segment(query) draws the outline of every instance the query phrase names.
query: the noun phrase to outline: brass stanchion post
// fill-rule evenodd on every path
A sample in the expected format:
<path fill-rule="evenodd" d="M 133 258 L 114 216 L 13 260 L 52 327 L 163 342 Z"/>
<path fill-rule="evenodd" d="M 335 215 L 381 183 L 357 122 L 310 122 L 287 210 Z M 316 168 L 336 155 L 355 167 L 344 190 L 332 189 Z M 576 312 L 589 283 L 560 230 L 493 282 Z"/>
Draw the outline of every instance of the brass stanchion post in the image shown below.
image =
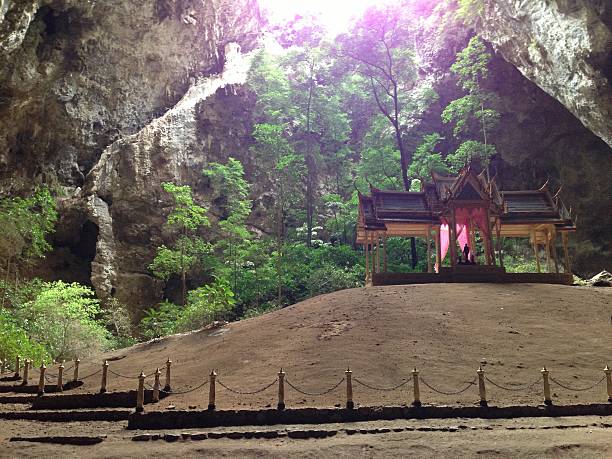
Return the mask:
<path fill-rule="evenodd" d="M 551 407 L 552 403 L 550 389 L 549 375 L 549 371 L 548 371 L 545 366 L 541 371 L 543 379 L 544 393 L 544 404 Z"/>
<path fill-rule="evenodd" d="M 352 380 L 352 372 L 349 367 L 345 372 L 346 382 L 346 408 L 351 410 L 354 409 L 353 393 Z"/>
<path fill-rule="evenodd" d="M 39 396 L 43 396 L 45 391 L 45 377 L 46 367 L 43 362 L 42 364 L 41 362 L 40 371 L 40 375 L 38 387 L 38 391 L 37 395 Z"/>
<path fill-rule="evenodd" d="M 278 410 L 284 410 L 285 408 L 285 400 L 284 381 L 285 373 L 282 368 L 281 368 L 279 372 L 278 373 L 278 404 L 277 406 Z"/>
<path fill-rule="evenodd" d="M 144 385 L 145 377 L 146 377 L 143 371 L 142 370 L 140 374 L 138 377 L 139 380 L 137 396 L 137 400 L 136 413 L 140 413 L 144 411 Z"/>
<path fill-rule="evenodd" d="M 416 407 L 421 407 L 422 405 L 420 398 L 419 376 L 419 372 L 415 367 L 412 371 L 413 385 L 414 401 L 413 399 L 412 405 Z"/>
<path fill-rule="evenodd" d="M 160 379 L 161 371 L 157 368 L 154 375 L 155 377 L 153 389 L 152 401 L 155 402 L 159 402 L 160 396 Z"/>
<path fill-rule="evenodd" d="M 58 368 L 58 374 L 57 389 L 59 392 L 63 392 L 63 379 L 64 363 L 62 362 Z"/>
<path fill-rule="evenodd" d="M 107 381 L 108 367 L 109 365 L 107 360 L 105 360 L 102 366 L 102 370 L 101 383 L 100 393 L 106 393 L 107 389 Z"/>
<path fill-rule="evenodd" d="M 607 365 L 605 366 L 604 371 L 606 378 L 606 383 L 608 399 L 608 402 L 612 403 L 612 369 L 611 371 Z"/>
<path fill-rule="evenodd" d="M 73 382 L 75 383 L 78 381 L 79 377 L 79 369 L 80 359 L 78 358 L 77 357 L 74 361 L 74 365 Z"/>
<path fill-rule="evenodd" d="M 163 390 L 167 392 L 171 391 L 171 366 L 172 362 L 168 357 L 166 364 L 166 365 L 165 385 Z"/>
<path fill-rule="evenodd" d="M 209 399 L 208 410 L 212 411 L 215 410 L 216 406 L 216 389 L 215 391 L 216 377 L 217 375 L 213 368 L 210 374 L 209 391 Z"/>
<path fill-rule="evenodd" d="M 483 370 L 481 366 L 480 365 L 477 371 L 480 402 L 479 402 L 481 407 L 487 407 L 488 405 L 486 397 L 486 389 L 484 375 L 485 371 Z"/>

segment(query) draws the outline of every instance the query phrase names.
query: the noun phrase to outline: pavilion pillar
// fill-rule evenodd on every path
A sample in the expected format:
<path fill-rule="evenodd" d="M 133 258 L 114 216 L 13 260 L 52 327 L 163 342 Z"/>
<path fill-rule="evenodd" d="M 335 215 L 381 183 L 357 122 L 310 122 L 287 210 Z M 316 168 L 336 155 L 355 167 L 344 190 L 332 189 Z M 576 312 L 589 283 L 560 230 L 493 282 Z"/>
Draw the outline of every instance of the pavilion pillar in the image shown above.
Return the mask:
<path fill-rule="evenodd" d="M 564 232 L 561 233 L 564 253 L 565 263 L 565 268 L 564 272 L 568 273 L 572 273 L 568 247 L 568 233 L 564 231 Z"/>
<path fill-rule="evenodd" d="M 366 230 L 365 235 L 364 251 L 365 253 L 365 280 L 366 286 L 370 280 L 369 271 L 369 236 L 367 231 Z"/>
<path fill-rule="evenodd" d="M 488 208 L 486 214 L 488 229 L 488 238 L 487 236 L 488 241 L 489 255 L 489 260 L 488 264 L 491 265 L 495 266 L 496 264 L 496 260 L 494 251 L 493 238 L 493 234 L 491 222 L 490 217 L 490 212 Z"/>
<path fill-rule="evenodd" d="M 457 265 L 456 240 L 457 238 L 456 231 L 456 226 L 455 209 L 451 209 L 451 220 L 449 224 L 449 245 L 451 261 L 451 266 L 454 267 Z"/>
<path fill-rule="evenodd" d="M 551 234 L 549 229 L 547 229 L 545 234 L 546 236 L 546 252 L 547 270 L 549 273 L 552 271 L 551 252 Z"/>
<path fill-rule="evenodd" d="M 551 250 L 553 258 L 556 273 L 559 274 L 559 267 L 556 244 L 557 246 L 557 233 L 556 229 L 553 229 L 551 235 Z"/>
<path fill-rule="evenodd" d="M 535 262 L 536 260 L 537 272 L 540 273 L 541 271 L 540 261 L 539 259 L 538 252 L 538 248 L 536 236 L 536 233 L 533 229 L 531 232 L 531 238 L 534 254 Z"/>
<path fill-rule="evenodd" d="M 386 233 L 387 232 L 383 233 L 383 269 L 386 274 L 388 268 L 387 253 L 387 235 Z"/>
<path fill-rule="evenodd" d="M 430 273 L 432 272 L 431 251 L 431 226 L 427 225 L 426 239 L 427 255 L 427 272 Z"/>
<path fill-rule="evenodd" d="M 376 241 L 376 272 L 379 273 L 380 271 L 380 236 L 378 232 L 376 232 L 376 237 L 375 235 Z"/>
<path fill-rule="evenodd" d="M 472 217 L 469 217 L 469 237 L 470 251 L 472 255 L 474 255 L 475 261 L 476 259 L 476 248 L 475 229 L 475 225 Z"/>
<path fill-rule="evenodd" d="M 436 230 L 435 239 L 436 260 L 436 264 L 438 267 L 438 273 L 440 272 L 441 268 L 442 259 L 441 258 L 441 226 L 439 225 Z"/>
<path fill-rule="evenodd" d="M 503 269 L 503 256 L 502 249 L 501 228 L 501 222 L 499 216 L 498 218 L 495 225 L 496 231 L 496 237 L 497 249 L 499 256 L 499 264 Z"/>

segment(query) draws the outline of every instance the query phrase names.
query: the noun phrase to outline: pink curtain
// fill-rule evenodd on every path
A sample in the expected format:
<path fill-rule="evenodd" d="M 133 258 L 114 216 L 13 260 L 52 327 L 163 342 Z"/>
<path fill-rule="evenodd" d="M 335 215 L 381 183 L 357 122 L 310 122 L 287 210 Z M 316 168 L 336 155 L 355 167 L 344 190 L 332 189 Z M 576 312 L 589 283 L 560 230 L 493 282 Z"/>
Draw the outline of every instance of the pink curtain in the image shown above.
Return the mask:
<path fill-rule="evenodd" d="M 470 253 L 475 249 L 471 246 L 469 238 L 470 230 L 470 218 L 474 223 L 478 230 L 482 232 L 485 237 L 489 238 L 489 227 L 487 223 L 487 218 L 485 208 L 459 208 L 455 210 L 457 240 L 460 246 L 460 251 L 467 244 L 470 249 Z M 440 233 L 441 255 L 441 260 L 444 260 L 449 248 L 450 243 L 449 226 L 447 222 L 443 218 Z M 440 268 L 436 262 L 435 271 L 438 272 Z"/>

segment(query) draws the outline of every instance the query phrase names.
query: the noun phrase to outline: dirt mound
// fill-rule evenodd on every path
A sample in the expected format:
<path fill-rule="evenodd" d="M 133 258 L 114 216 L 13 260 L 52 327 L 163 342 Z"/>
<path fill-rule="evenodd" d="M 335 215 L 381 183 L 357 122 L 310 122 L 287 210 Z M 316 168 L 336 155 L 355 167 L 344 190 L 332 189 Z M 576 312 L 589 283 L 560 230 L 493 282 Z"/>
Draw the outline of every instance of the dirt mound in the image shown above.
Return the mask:
<path fill-rule="evenodd" d="M 536 284 L 438 284 L 360 288 L 320 296 L 263 316 L 229 324 L 213 330 L 205 330 L 142 344 L 81 363 L 81 375 L 85 376 L 99 369 L 102 357 L 110 360 L 108 391 L 135 389 L 138 381 L 113 374 L 135 377 L 143 368 L 152 384 L 152 372 L 170 356 L 172 362 L 172 389 L 180 391 L 200 385 L 213 368 L 217 370 L 219 382 L 234 390 L 251 393 L 273 382 L 279 369 L 283 367 L 288 381 L 305 392 L 321 392 L 334 386 L 344 375 L 344 371 L 349 363 L 355 379 L 372 386 L 393 387 L 410 377 L 410 372 L 416 365 L 427 383 L 444 392 L 453 392 L 470 384 L 480 363 L 493 381 L 510 388 L 528 385 L 540 378 L 540 370 L 545 364 L 554 379 L 570 387 L 583 388 L 601 380 L 605 363 L 610 364 L 612 344 L 612 289 Z M 239 395 L 217 385 L 217 408 L 276 407 L 276 384 L 259 394 Z M 410 402 L 412 396 L 409 383 L 397 391 L 375 391 L 355 382 L 355 404 L 397 404 Z M 310 396 L 286 387 L 287 406 L 331 406 L 344 403 L 344 385 L 340 384 L 337 389 L 323 396 Z M 534 403 L 541 401 L 541 386 L 538 382 L 529 390 L 508 391 L 488 385 L 489 397 L 493 404 Z M 553 384 L 553 401 L 561 403 L 605 402 L 605 383 L 590 390 L 575 393 Z M 476 385 L 460 395 L 447 396 L 422 387 L 423 403 L 470 405 L 478 401 L 478 391 Z M 189 405 L 208 406 L 207 386 L 187 394 L 173 395 L 159 404 L 160 410 L 171 404 L 186 409 Z M 87 379 L 79 391 L 96 391 L 99 386 L 99 374 Z"/>

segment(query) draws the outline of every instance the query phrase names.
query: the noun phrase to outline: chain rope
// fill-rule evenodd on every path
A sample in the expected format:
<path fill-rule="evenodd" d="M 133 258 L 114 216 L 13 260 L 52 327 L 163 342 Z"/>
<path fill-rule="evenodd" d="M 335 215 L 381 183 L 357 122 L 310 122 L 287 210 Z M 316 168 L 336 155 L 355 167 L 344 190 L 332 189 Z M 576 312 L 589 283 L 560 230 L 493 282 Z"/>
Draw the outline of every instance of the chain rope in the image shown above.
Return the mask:
<path fill-rule="evenodd" d="M 161 387 L 159 390 L 160 393 L 164 393 L 170 395 L 178 395 L 185 394 L 196 391 L 197 390 L 203 387 L 209 383 L 210 382 L 206 379 L 203 383 L 196 387 L 189 389 L 176 391 L 174 390 L 169 391 L 163 390 Z M 150 390 L 154 390 L 153 386 L 147 382 L 145 382 L 145 384 Z"/>
<path fill-rule="evenodd" d="M 427 387 L 437 393 L 444 395 L 452 396 L 453 395 L 458 395 L 463 393 L 473 386 L 476 383 L 477 377 L 476 377 L 464 388 L 460 390 L 453 392 L 447 392 L 437 389 L 432 386 L 421 376 L 420 381 Z"/>
<path fill-rule="evenodd" d="M 301 389 L 292 384 L 288 379 L 284 379 L 287 385 L 299 393 L 303 395 L 310 396 L 322 396 L 328 394 L 332 392 L 340 386 L 345 380 L 344 376 L 343 378 L 338 381 L 335 385 L 328 389 L 321 392 L 308 392 Z"/>
<path fill-rule="evenodd" d="M 394 391 L 402 387 L 410 382 L 410 380 L 406 380 L 399 384 L 395 386 L 386 388 L 373 386 L 363 382 L 357 378 L 353 378 L 353 381 L 369 389 L 377 391 L 390 392 Z"/>
<path fill-rule="evenodd" d="M 533 388 L 535 386 L 542 381 L 542 377 L 537 379 L 532 383 L 524 386 L 516 387 L 510 387 L 504 386 L 495 382 L 485 375 L 485 379 L 494 386 L 500 389 L 508 391 L 513 391 L 517 392 L 525 390 L 529 390 Z"/>
<path fill-rule="evenodd" d="M 605 374 L 601 379 L 592 385 L 584 388 L 574 388 L 556 380 L 554 378 L 550 377 L 549 378 L 552 382 L 565 389 L 570 391 L 579 392 L 591 390 L 603 382 L 606 378 Z"/>
<path fill-rule="evenodd" d="M 96 375 L 102 371 L 103 370 L 99 369 L 96 371 L 95 372 L 83 377 L 79 377 L 79 380 L 84 380 Z"/>
<path fill-rule="evenodd" d="M 278 380 L 278 378 L 275 379 L 269 384 L 260 389 L 253 391 L 247 391 L 245 392 L 232 389 L 225 385 L 222 381 L 218 380 L 216 381 L 218 382 L 220 386 L 233 393 L 239 395 L 252 395 L 257 394 L 263 392 L 273 386 Z"/>
<path fill-rule="evenodd" d="M 129 379 L 131 380 L 138 379 L 139 376 L 131 377 L 133 376 L 127 376 L 116 372 L 108 368 L 108 372 L 109 372 L 114 375 L 125 379 Z"/>

